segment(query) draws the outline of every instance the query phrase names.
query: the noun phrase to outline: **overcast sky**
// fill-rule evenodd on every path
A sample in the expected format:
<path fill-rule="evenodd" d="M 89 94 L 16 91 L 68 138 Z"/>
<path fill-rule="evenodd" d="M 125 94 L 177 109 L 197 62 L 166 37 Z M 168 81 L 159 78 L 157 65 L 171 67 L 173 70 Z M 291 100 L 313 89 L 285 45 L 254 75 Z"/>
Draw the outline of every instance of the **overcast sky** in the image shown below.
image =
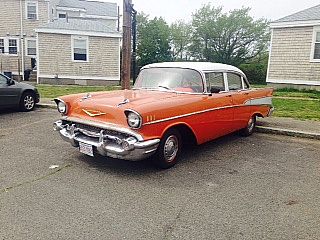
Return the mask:
<path fill-rule="evenodd" d="M 160 16 L 164 17 L 167 22 L 170 23 L 180 19 L 191 20 L 192 13 L 197 9 L 201 8 L 202 4 L 210 3 L 215 6 L 223 6 L 226 12 L 227 11 L 244 6 L 247 7 L 251 7 L 251 15 L 256 18 L 264 17 L 271 20 L 275 20 L 307 8 L 320 4 L 319 0 L 305 0 L 307 1 L 299 0 L 252 0 L 132 0 L 136 10 L 140 12 L 142 11 L 150 15 L 150 17 Z M 122 6 L 123 0 L 101 0 L 99 1 L 116 2 Z"/>

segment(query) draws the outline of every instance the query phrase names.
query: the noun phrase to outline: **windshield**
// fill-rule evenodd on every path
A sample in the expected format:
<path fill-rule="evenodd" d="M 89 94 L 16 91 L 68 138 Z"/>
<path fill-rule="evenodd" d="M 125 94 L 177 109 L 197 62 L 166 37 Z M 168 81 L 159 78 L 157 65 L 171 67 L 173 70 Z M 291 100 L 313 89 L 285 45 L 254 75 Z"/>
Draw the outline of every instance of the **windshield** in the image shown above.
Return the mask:
<path fill-rule="evenodd" d="M 202 78 L 199 72 L 190 69 L 174 68 L 146 68 L 141 71 L 138 77 L 134 86 L 135 89 L 151 89 L 168 90 L 182 92 L 198 93 L 202 93 L 204 90 Z"/>

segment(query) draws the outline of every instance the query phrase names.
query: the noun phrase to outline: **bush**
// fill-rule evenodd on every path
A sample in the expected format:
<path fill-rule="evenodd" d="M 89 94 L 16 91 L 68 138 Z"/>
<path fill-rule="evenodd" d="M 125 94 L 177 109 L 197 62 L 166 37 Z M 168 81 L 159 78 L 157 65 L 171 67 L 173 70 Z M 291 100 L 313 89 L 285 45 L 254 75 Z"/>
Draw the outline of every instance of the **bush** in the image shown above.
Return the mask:
<path fill-rule="evenodd" d="M 266 80 L 267 70 L 268 65 L 263 63 L 251 63 L 249 64 L 243 64 L 239 67 L 246 75 L 248 79 L 251 84 L 260 84 L 264 85 L 266 84 Z"/>

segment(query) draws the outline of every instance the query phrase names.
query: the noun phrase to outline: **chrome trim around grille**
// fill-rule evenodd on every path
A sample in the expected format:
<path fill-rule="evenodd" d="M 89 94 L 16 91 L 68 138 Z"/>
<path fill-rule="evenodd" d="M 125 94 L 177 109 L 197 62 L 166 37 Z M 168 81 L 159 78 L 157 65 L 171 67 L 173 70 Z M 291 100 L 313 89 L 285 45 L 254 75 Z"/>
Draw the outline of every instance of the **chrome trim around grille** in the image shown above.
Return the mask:
<path fill-rule="evenodd" d="M 66 121 L 83 124 L 87 125 L 104 129 L 108 130 L 115 131 L 133 136 L 139 141 L 143 141 L 145 139 L 140 134 L 130 129 L 122 127 L 118 125 L 109 123 L 104 123 L 96 122 L 88 120 L 85 120 L 73 117 L 69 117 L 65 116 L 66 117 L 62 117 L 61 120 Z"/>
<path fill-rule="evenodd" d="M 61 120 L 54 123 L 54 130 L 58 131 L 63 140 L 69 142 L 72 146 L 77 147 L 79 146 L 79 142 L 85 143 L 93 146 L 98 153 L 103 156 L 109 156 L 109 157 L 133 161 L 144 159 L 154 154 L 157 149 L 161 139 L 156 139 L 145 141 L 140 141 L 133 136 L 124 135 L 120 133 L 118 136 L 109 134 L 105 134 L 106 130 L 102 129 L 98 132 L 86 130 L 81 128 L 78 128 L 75 123 L 70 122 L 66 123 Z"/>

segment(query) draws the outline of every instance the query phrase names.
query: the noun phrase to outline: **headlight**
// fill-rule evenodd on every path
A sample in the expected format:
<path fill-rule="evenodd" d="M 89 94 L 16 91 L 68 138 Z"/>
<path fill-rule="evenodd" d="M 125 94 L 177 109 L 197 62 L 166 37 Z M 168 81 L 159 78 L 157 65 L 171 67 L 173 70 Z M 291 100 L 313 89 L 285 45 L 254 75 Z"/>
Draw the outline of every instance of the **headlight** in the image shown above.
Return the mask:
<path fill-rule="evenodd" d="M 57 105 L 58 111 L 63 114 L 66 114 L 67 112 L 67 106 L 64 102 L 60 101 L 59 101 Z"/>
<path fill-rule="evenodd" d="M 141 116 L 137 113 L 135 112 L 129 111 L 125 114 L 127 115 L 127 119 L 128 125 L 132 128 L 140 128 L 142 124 L 142 120 Z"/>

